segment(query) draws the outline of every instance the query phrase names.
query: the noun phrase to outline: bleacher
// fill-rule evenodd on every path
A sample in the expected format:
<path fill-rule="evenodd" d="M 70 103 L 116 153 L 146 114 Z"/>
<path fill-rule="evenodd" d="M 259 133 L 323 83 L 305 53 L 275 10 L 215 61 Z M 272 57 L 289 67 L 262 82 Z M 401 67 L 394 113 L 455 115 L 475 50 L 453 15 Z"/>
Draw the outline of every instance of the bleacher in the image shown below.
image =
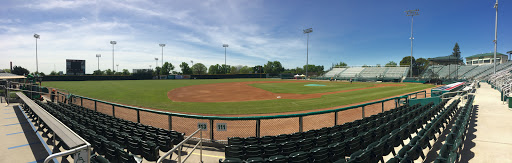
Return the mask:
<path fill-rule="evenodd" d="M 388 67 L 388 69 L 386 73 L 384 74 L 384 78 L 389 79 L 400 79 L 405 76 L 407 76 L 408 70 L 409 72 L 409 67 Z"/>
<path fill-rule="evenodd" d="M 339 77 L 343 79 L 355 78 L 359 76 L 360 72 L 364 70 L 364 67 L 350 67 L 352 68 L 347 68 L 344 72 L 339 74 Z"/>
<path fill-rule="evenodd" d="M 456 77 L 460 78 L 465 74 L 470 71 L 476 68 L 477 67 L 479 66 L 469 65 L 460 65 L 459 68 L 456 73 L 452 73 L 451 75 L 454 76 L 458 76 Z"/>
<path fill-rule="evenodd" d="M 408 67 L 351 67 L 349 68 L 334 68 L 326 73 L 323 77 L 329 78 L 333 77 L 339 79 L 347 80 L 351 78 L 356 79 L 380 80 L 384 79 L 387 80 L 398 80 L 405 76 L 407 76 L 407 73 L 409 69 Z"/>
<path fill-rule="evenodd" d="M 488 64 L 484 65 L 480 65 L 472 70 L 473 71 L 470 71 L 463 75 L 463 78 L 470 79 L 471 79 L 485 71 L 486 71 L 492 68 L 494 66 L 491 64 Z"/>
<path fill-rule="evenodd" d="M 437 73 L 440 78 L 453 78 L 456 76 L 451 76 L 449 75 L 457 71 L 458 66 L 453 64 L 451 65 L 447 65 L 442 67 Z"/>
<path fill-rule="evenodd" d="M 184 138 L 184 134 L 175 131 L 158 128 L 118 118 L 79 106 L 78 105 L 61 103 L 56 104 L 51 102 L 44 103 L 39 101 L 34 101 L 40 106 L 71 129 L 81 137 L 92 144 L 93 151 L 92 155 L 91 162 L 139 162 L 143 159 L 150 161 L 156 161 L 160 156 L 160 151 L 165 152 L 169 151 L 176 144 L 180 143 Z M 63 149 L 70 149 L 64 143 Z M 33 116 L 33 114 L 29 112 L 29 115 Z"/>
<path fill-rule="evenodd" d="M 338 74 L 342 72 L 348 68 L 333 68 L 333 69 L 327 72 L 324 76 L 327 77 L 334 77 L 338 76 Z"/>
<path fill-rule="evenodd" d="M 493 73 L 494 73 L 494 67 L 492 64 L 491 68 L 476 75 L 475 78 L 483 78 Z M 500 71 L 509 67 L 512 66 L 512 62 L 504 62 L 506 63 L 498 64 L 496 67 L 496 71 Z"/>
<path fill-rule="evenodd" d="M 378 78 L 383 77 L 386 72 L 389 69 L 386 67 L 366 67 L 360 72 L 360 76 L 358 77 L 367 78 Z"/>

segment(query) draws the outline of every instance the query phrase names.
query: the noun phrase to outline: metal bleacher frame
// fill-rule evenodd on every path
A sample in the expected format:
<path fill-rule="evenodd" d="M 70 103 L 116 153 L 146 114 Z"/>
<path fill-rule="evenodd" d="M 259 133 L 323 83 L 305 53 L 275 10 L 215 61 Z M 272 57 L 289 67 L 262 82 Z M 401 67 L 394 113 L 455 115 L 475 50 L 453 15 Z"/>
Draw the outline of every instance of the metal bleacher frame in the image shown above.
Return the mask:
<path fill-rule="evenodd" d="M 86 141 L 57 119 L 21 92 L 17 92 L 16 94 L 22 101 L 26 105 L 20 105 L 28 107 L 24 109 L 30 109 L 33 113 L 37 115 L 40 120 L 44 122 L 53 133 L 53 143 L 55 146 L 55 135 L 59 137 L 62 143 L 64 143 L 71 148 L 68 150 L 57 153 L 53 153 L 45 159 L 44 163 L 47 163 L 55 158 L 70 155 L 81 152 L 85 149 L 87 156 L 82 158 L 85 162 L 90 163 L 91 148 L 91 144 Z M 39 124 L 36 125 L 39 127 Z"/>

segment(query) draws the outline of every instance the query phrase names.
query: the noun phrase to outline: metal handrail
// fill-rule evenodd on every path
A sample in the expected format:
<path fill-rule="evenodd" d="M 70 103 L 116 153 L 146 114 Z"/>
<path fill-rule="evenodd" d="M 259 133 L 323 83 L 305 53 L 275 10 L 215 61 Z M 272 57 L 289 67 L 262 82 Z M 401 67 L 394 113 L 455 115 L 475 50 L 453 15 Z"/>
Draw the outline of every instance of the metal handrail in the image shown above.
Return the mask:
<path fill-rule="evenodd" d="M 181 163 L 181 149 L 180 147 L 186 142 L 192 138 L 192 136 L 193 136 L 199 132 L 200 134 L 200 138 L 199 142 L 195 145 L 191 152 L 191 153 L 196 149 L 199 144 L 200 148 L 200 162 L 202 162 L 202 129 L 200 128 L 198 129 L 188 137 L 178 144 L 173 148 L 157 160 L 157 163 L 160 163 L 168 156 L 173 152 L 177 150 L 178 150 L 178 163 Z M 189 154 L 183 161 L 186 161 L 190 156 Z"/>
<path fill-rule="evenodd" d="M 80 152 L 82 150 L 87 149 L 88 153 L 87 157 L 89 157 L 90 153 L 90 146 L 92 146 L 88 143 L 86 143 L 86 144 L 76 148 L 61 152 L 53 154 L 52 154 L 45 159 L 44 162 L 44 163 L 48 163 L 51 160 L 58 157 L 69 155 Z M 87 158 L 88 162 L 87 163 L 91 162 L 89 158 Z M 77 159 L 79 158 L 74 158 Z"/>

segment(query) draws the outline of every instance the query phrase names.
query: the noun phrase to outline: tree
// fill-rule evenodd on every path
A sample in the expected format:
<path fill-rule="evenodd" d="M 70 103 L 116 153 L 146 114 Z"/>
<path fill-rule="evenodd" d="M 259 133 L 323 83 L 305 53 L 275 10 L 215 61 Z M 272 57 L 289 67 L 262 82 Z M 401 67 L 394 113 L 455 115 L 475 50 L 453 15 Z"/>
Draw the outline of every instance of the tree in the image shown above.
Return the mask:
<path fill-rule="evenodd" d="M 230 74 L 239 74 L 239 70 L 236 66 L 232 66 L 230 70 Z"/>
<path fill-rule="evenodd" d="M 253 70 L 251 68 L 247 66 L 244 66 L 239 70 L 240 74 L 248 74 L 253 73 L 251 71 Z"/>
<path fill-rule="evenodd" d="M 48 75 L 55 76 L 59 74 L 55 71 L 50 71 L 52 72 Z"/>
<path fill-rule="evenodd" d="M 393 61 L 389 61 L 386 65 L 385 63 L 385 67 L 397 67 L 397 63 Z"/>
<path fill-rule="evenodd" d="M 111 69 L 107 69 L 105 72 L 106 75 L 114 75 L 114 73 Z"/>
<path fill-rule="evenodd" d="M 204 64 L 200 63 L 197 63 L 195 64 L 191 67 L 193 74 L 206 74 L 207 70 L 207 68 Z"/>
<path fill-rule="evenodd" d="M 258 73 L 263 73 L 263 67 L 260 65 L 255 65 L 257 66 L 253 67 L 253 72 Z"/>
<path fill-rule="evenodd" d="M 95 70 L 93 73 L 93 75 L 105 75 L 105 72 L 100 70 Z"/>
<path fill-rule="evenodd" d="M 119 75 L 119 76 L 124 74 L 121 72 L 115 72 L 114 75 Z"/>
<path fill-rule="evenodd" d="M 208 74 L 221 74 L 225 71 L 223 71 L 221 66 L 218 64 L 214 65 L 211 65 L 208 70 Z"/>
<path fill-rule="evenodd" d="M 371 67 L 365 64 L 361 67 Z"/>
<path fill-rule="evenodd" d="M 153 74 L 153 70 L 143 69 L 144 70 L 140 70 L 135 73 L 132 74 L 132 78 L 133 77 L 136 79 L 152 79 L 153 75 L 151 74 Z"/>
<path fill-rule="evenodd" d="M 12 71 L 11 73 L 18 75 L 28 75 L 30 72 L 26 69 L 20 66 L 14 66 Z"/>
<path fill-rule="evenodd" d="M 11 73 L 11 70 L 9 69 L 3 69 L 3 71 L 7 73 Z"/>
<path fill-rule="evenodd" d="M 175 67 L 170 63 L 169 62 L 165 62 L 161 69 L 160 75 L 168 75 L 170 71 L 171 73 L 172 69 L 173 71 Z"/>
<path fill-rule="evenodd" d="M 274 62 L 268 61 L 263 67 L 264 72 L 267 73 L 274 74 L 278 74 L 284 71 L 284 69 L 279 61 L 272 61 Z"/>
<path fill-rule="evenodd" d="M 409 56 L 407 56 L 403 58 L 400 62 L 400 66 L 410 66 L 411 64 L 411 57 Z M 413 56 L 412 61 L 414 65 L 415 61 L 414 57 Z"/>
<path fill-rule="evenodd" d="M 457 42 L 456 43 L 453 49 L 452 56 L 457 57 L 455 58 L 460 58 L 461 56 L 461 54 L 459 46 Z"/>
<path fill-rule="evenodd" d="M 183 74 L 192 74 L 192 70 L 186 62 L 182 62 L 180 65 L 181 70 Z"/>
<path fill-rule="evenodd" d="M 334 67 L 347 67 L 348 65 L 344 62 L 338 62 L 340 63 L 336 63 Z"/>
<path fill-rule="evenodd" d="M 158 66 L 156 67 L 155 68 L 153 75 L 156 76 L 161 74 L 162 68 Z"/>
<path fill-rule="evenodd" d="M 427 59 L 423 58 L 418 58 L 416 61 L 415 65 L 414 65 L 416 72 L 414 72 L 412 73 L 417 75 L 419 74 L 426 70 L 429 65 L 429 61 Z"/>
<path fill-rule="evenodd" d="M 130 73 L 128 69 L 123 69 L 122 71 L 122 75 L 130 75 Z"/>

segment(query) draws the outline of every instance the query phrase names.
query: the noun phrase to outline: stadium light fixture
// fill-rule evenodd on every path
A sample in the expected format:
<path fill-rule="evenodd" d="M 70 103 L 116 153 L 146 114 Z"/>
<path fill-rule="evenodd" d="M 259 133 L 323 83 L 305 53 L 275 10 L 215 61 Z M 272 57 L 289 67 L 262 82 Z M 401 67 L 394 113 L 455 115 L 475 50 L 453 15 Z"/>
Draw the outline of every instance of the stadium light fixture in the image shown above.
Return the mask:
<path fill-rule="evenodd" d="M 225 68 L 225 74 L 227 74 L 227 68 L 226 55 L 226 48 L 230 46 L 227 44 L 223 44 L 223 46 L 225 49 L 225 62 L 224 67 L 225 65 L 224 70 Z"/>
<path fill-rule="evenodd" d="M 305 34 L 307 34 L 307 50 L 306 65 L 306 75 L 305 77 L 307 80 L 308 76 L 308 66 L 309 68 L 308 64 L 308 60 L 309 56 L 308 58 L 309 44 L 309 33 L 313 32 L 312 28 L 307 28 L 309 29 L 304 29 L 303 32 Z"/>
<path fill-rule="evenodd" d="M 119 72 L 118 69 L 119 64 L 116 64 L 117 72 Z"/>
<path fill-rule="evenodd" d="M 112 44 L 112 55 L 113 61 L 112 59 L 113 64 L 112 67 L 113 65 L 112 70 L 113 72 L 114 70 L 114 45 L 118 44 L 117 43 L 116 41 L 110 41 L 110 44 Z"/>
<path fill-rule="evenodd" d="M 40 35 L 36 34 L 34 34 L 33 37 L 35 38 L 36 42 L 36 72 L 38 72 L 38 57 L 37 44 L 37 40 L 40 39 Z"/>
<path fill-rule="evenodd" d="M 156 63 L 155 62 L 155 67 L 158 67 L 157 62 L 158 62 L 158 58 L 154 58 Z"/>
<path fill-rule="evenodd" d="M 409 10 L 405 11 L 407 14 L 407 16 L 411 16 L 411 38 L 410 36 L 411 42 L 411 49 L 410 66 L 410 77 L 414 76 L 412 74 L 413 65 L 412 67 L 413 63 L 412 61 L 413 53 L 413 38 L 414 40 L 413 33 L 413 17 L 419 15 L 419 9 L 415 9 L 417 10 Z"/>
<path fill-rule="evenodd" d="M 159 44 L 159 45 L 162 49 L 161 55 L 162 55 L 161 59 L 162 65 L 163 67 L 164 63 L 163 65 L 163 48 L 164 48 L 166 44 Z"/>
<path fill-rule="evenodd" d="M 99 67 L 99 59 L 101 56 L 101 54 L 96 54 L 96 56 L 98 59 L 98 72 L 100 70 Z"/>
<path fill-rule="evenodd" d="M 498 17 L 498 0 L 496 0 L 496 2 L 494 6 L 495 10 L 496 8 L 495 26 L 495 39 L 493 40 L 494 44 L 494 74 L 496 74 L 496 63 L 497 47 L 497 33 Z"/>

